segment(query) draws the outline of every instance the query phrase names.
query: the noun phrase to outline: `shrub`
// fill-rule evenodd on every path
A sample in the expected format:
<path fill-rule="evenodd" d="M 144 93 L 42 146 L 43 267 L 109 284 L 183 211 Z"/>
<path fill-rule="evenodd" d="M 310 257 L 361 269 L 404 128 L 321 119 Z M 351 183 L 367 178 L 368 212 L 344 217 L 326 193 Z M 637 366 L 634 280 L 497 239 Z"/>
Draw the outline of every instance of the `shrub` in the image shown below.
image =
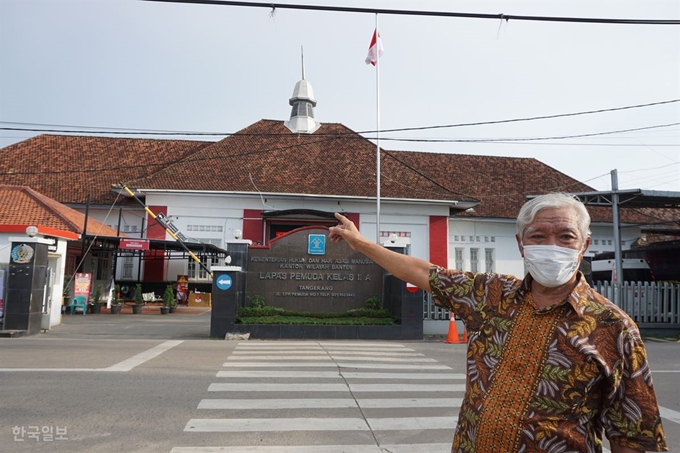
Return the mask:
<path fill-rule="evenodd" d="M 365 302 L 365 308 L 371 310 L 378 310 L 382 308 L 382 304 L 380 299 L 376 296 L 373 296 L 368 298 Z"/>
<path fill-rule="evenodd" d="M 138 283 L 135 288 L 135 303 L 139 305 L 145 304 L 144 303 L 144 302 L 142 294 L 142 285 Z"/>
<path fill-rule="evenodd" d="M 258 295 L 253 295 L 250 300 L 250 302 L 249 307 L 256 308 L 260 308 L 265 307 L 266 303 L 265 304 L 265 300 L 262 296 Z"/>
<path fill-rule="evenodd" d="M 170 307 L 173 306 L 173 302 L 175 302 L 175 295 L 173 289 L 171 285 L 166 285 L 166 288 L 162 297 L 163 301 L 163 305 L 166 307 Z"/>

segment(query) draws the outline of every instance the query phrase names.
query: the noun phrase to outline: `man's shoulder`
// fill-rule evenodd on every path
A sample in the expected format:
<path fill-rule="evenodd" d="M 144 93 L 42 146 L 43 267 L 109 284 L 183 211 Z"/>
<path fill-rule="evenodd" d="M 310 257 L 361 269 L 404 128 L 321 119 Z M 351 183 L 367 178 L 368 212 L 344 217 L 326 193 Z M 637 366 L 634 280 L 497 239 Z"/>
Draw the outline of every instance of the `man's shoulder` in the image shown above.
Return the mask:
<path fill-rule="evenodd" d="M 578 292 L 579 305 L 581 308 L 581 315 L 586 317 L 593 318 L 599 323 L 610 325 L 617 325 L 623 327 L 633 327 L 637 328 L 634 322 L 626 312 L 614 303 L 602 295 L 586 284 L 587 289 L 585 288 Z"/>

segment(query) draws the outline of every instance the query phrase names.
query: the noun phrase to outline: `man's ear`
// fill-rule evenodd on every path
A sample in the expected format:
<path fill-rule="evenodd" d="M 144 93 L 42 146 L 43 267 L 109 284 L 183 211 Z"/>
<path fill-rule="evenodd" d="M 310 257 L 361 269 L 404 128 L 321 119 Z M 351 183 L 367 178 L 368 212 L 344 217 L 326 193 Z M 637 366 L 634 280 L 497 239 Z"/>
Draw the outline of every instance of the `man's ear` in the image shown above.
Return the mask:
<path fill-rule="evenodd" d="M 591 243 L 591 238 L 589 235 L 586 239 L 584 246 L 581 252 L 581 258 L 583 258 Z"/>
<path fill-rule="evenodd" d="M 524 257 L 523 248 L 521 239 L 518 233 L 515 236 L 520 254 L 523 259 Z"/>

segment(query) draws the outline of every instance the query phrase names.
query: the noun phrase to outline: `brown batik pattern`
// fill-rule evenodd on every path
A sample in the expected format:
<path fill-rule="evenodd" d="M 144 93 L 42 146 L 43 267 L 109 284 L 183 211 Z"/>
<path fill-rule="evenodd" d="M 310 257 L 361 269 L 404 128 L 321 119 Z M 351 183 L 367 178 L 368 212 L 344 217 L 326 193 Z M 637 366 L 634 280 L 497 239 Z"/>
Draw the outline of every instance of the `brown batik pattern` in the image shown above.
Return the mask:
<path fill-rule="evenodd" d="M 516 451 L 520 435 L 521 422 L 526 412 L 528 403 L 535 392 L 537 384 L 556 322 L 562 314 L 562 309 L 554 310 L 549 313 L 537 315 L 531 304 L 524 299 L 520 306 L 499 362 L 496 367 L 493 379 L 482 404 L 477 439 L 477 451 L 488 451 L 509 452 Z"/>
<path fill-rule="evenodd" d="M 462 403 L 451 451 L 456 453 L 513 452 L 531 453 L 548 451 L 597 453 L 602 451 L 601 434 L 604 429 L 611 442 L 639 450 L 662 451 L 667 450 L 645 351 L 636 326 L 622 310 L 593 291 L 581 276 L 577 286 L 570 296 L 560 304 L 538 311 L 531 300 L 529 275 L 525 280 L 498 274 L 475 274 L 433 267 L 430 277 L 430 285 L 436 303 L 450 309 L 464 321 L 468 334 L 466 395 Z"/>

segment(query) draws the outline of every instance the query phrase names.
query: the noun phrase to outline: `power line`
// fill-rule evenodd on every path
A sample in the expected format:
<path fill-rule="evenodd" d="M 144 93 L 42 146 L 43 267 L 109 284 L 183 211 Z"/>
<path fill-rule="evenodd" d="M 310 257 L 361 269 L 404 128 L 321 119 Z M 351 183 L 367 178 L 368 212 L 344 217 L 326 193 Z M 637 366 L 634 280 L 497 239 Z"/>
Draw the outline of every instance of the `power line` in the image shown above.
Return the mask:
<path fill-rule="evenodd" d="M 23 124 L 35 126 L 46 126 L 51 128 L 0 127 L 0 130 L 35 132 L 72 133 L 97 134 L 124 135 L 151 135 L 166 136 L 170 135 L 197 136 L 229 136 L 237 134 L 232 132 L 185 132 L 142 129 L 86 126 L 6 121 L 0 120 L 0 123 L 11 124 Z M 385 133 L 450 128 L 467 127 L 508 123 L 533 121 L 603 113 L 649 107 L 680 102 L 680 98 L 663 101 L 610 108 L 550 115 L 477 122 L 402 128 L 380 130 L 381 134 Z M 251 134 L 238 132 L 240 136 L 286 136 L 290 133 L 274 134 Z M 347 135 L 376 133 L 375 129 L 349 133 Z M 97 130 L 52 129 L 52 127 L 69 128 L 88 128 Z M 324 133 L 315 133 L 316 136 L 322 136 Z M 339 134 L 331 134 L 336 136 Z"/>
<path fill-rule="evenodd" d="M 632 132 L 680 125 L 680 123 L 670 123 L 666 124 L 627 129 L 593 133 L 558 136 L 539 137 L 517 138 L 480 139 L 417 139 L 395 138 L 389 138 L 381 137 L 381 140 L 392 141 L 414 142 L 437 143 L 484 143 L 507 142 L 541 141 L 544 140 L 557 140 L 573 138 L 591 137 L 595 136 L 610 135 L 620 133 Z M 374 137 L 364 137 L 370 140 Z"/>
<path fill-rule="evenodd" d="M 658 19 L 633 19 L 599 18 L 560 17 L 550 16 L 535 16 L 504 14 L 465 13 L 455 12 L 433 11 L 401 10 L 368 8 L 287 4 L 277 3 L 265 3 L 234 1 L 202 0 L 141 0 L 145 1 L 166 3 L 199 4 L 222 6 L 258 7 L 270 9 L 274 14 L 277 9 L 309 10 L 316 11 L 377 14 L 388 15 L 415 16 L 448 17 L 475 19 L 487 19 L 503 21 L 515 20 L 522 21 L 557 22 L 612 24 L 643 25 L 680 25 L 680 20 Z"/>
<path fill-rule="evenodd" d="M 381 130 L 380 133 L 410 131 L 436 129 L 488 125 L 540 120 L 585 115 L 634 109 L 661 105 L 680 102 L 680 98 L 671 100 L 612 108 L 585 111 L 569 113 L 530 117 L 478 122 L 431 126 L 405 128 Z M 376 132 L 374 131 L 367 131 L 362 133 Z"/>

